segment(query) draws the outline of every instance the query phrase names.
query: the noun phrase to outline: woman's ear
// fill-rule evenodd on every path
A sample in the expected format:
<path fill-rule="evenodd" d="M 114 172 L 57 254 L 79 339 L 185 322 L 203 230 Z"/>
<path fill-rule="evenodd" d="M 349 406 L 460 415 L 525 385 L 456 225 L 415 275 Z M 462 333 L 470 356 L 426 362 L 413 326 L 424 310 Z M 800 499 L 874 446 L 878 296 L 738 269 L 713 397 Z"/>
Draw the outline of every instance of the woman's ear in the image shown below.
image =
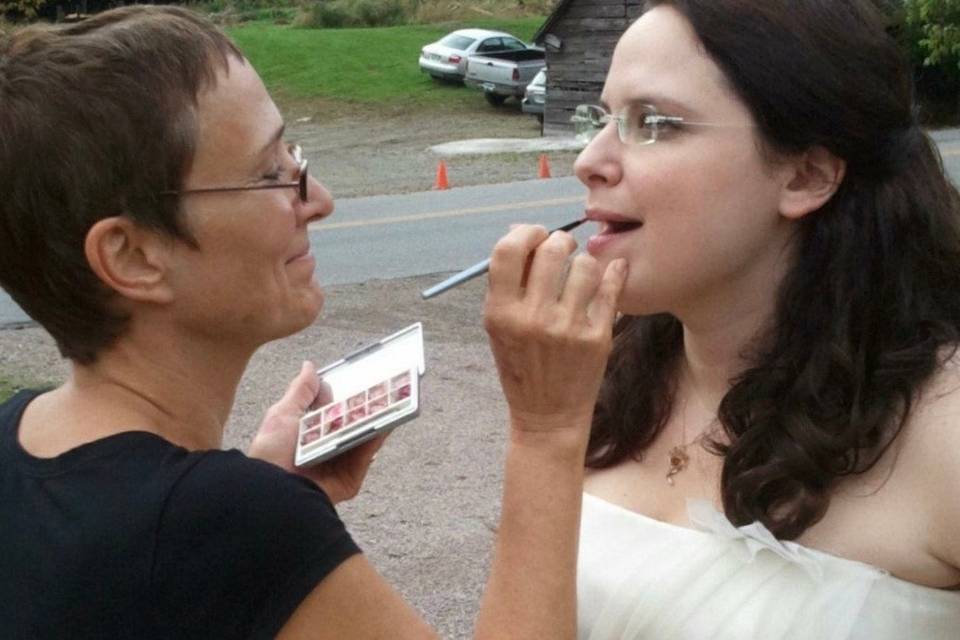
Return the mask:
<path fill-rule="evenodd" d="M 171 240 L 159 232 L 145 228 L 121 215 L 102 219 L 95 223 L 88 232 L 85 239 L 85 254 L 90 267 L 103 283 L 123 297 L 132 301 L 163 304 L 172 301 L 173 294 L 166 277 L 172 246 Z"/>
<path fill-rule="evenodd" d="M 798 219 L 821 208 L 838 190 L 846 173 L 846 161 L 838 157 L 824 147 L 816 146 L 794 158 L 787 161 L 787 167 L 790 171 L 781 196 L 780 213 L 789 218 Z"/>

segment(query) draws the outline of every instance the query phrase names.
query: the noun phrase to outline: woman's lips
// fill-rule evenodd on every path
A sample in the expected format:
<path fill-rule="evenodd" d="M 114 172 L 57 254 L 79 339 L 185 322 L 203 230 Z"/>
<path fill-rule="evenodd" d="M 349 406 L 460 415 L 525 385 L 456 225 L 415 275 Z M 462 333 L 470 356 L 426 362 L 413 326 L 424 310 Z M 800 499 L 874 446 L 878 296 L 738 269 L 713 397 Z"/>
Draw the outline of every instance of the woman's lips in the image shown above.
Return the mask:
<path fill-rule="evenodd" d="M 586 213 L 586 219 L 600 224 L 600 233 L 615 232 L 623 230 L 627 227 L 632 228 L 643 224 L 643 220 L 637 217 L 622 214 L 612 211 L 588 207 Z"/>
<path fill-rule="evenodd" d="M 644 227 L 641 221 L 618 217 L 614 218 L 596 219 L 600 226 L 598 233 L 590 238 L 587 243 L 587 251 L 595 257 L 606 251 L 614 244 L 628 235 Z"/>
<path fill-rule="evenodd" d="M 308 257 L 312 257 L 311 251 L 311 247 L 309 243 L 305 243 L 298 252 L 288 259 L 287 262 L 289 264 Z"/>
<path fill-rule="evenodd" d="M 308 250 L 296 256 L 287 261 L 287 266 L 301 266 L 299 265 L 309 266 L 311 273 L 316 265 L 315 259 L 312 253 Z"/>
<path fill-rule="evenodd" d="M 601 222 L 599 233 L 602 234 L 611 234 L 628 232 L 643 225 L 642 222 L 636 221 L 630 221 L 609 220 Z"/>

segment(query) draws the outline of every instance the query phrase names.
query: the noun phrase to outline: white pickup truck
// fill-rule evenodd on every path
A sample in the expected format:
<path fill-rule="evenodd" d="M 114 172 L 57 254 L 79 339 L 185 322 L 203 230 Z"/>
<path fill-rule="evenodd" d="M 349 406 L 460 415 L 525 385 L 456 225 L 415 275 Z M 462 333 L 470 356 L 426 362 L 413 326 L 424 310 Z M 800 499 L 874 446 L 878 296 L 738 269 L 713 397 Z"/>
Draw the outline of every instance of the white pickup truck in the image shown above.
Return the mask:
<path fill-rule="evenodd" d="M 483 89 L 486 100 L 493 105 L 500 105 L 509 97 L 522 98 L 527 85 L 540 70 L 545 67 L 545 53 L 543 49 L 532 47 L 528 48 L 471 55 L 467 61 L 465 84 Z"/>

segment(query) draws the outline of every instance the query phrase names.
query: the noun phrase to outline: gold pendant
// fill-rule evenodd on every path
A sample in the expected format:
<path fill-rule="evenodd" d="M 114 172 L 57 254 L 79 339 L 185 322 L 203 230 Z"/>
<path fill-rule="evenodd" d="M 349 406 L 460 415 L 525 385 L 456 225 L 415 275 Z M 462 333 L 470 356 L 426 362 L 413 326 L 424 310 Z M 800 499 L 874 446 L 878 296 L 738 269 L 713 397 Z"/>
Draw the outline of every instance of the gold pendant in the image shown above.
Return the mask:
<path fill-rule="evenodd" d="M 670 466 L 666 475 L 666 479 L 669 485 L 674 486 L 673 476 L 678 474 L 687 467 L 689 460 L 689 456 L 686 452 L 686 445 L 678 445 L 669 450 L 669 458 Z"/>

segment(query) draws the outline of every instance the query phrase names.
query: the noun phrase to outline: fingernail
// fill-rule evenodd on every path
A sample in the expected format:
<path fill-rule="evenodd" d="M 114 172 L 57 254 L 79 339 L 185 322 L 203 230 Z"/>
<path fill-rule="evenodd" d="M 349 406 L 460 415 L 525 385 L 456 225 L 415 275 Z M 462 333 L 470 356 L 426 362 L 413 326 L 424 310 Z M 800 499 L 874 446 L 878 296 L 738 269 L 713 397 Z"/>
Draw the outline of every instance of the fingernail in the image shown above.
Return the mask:
<path fill-rule="evenodd" d="M 627 269 L 627 263 L 625 259 L 619 258 L 614 261 L 614 267 L 618 275 L 622 275 L 626 273 Z"/>

